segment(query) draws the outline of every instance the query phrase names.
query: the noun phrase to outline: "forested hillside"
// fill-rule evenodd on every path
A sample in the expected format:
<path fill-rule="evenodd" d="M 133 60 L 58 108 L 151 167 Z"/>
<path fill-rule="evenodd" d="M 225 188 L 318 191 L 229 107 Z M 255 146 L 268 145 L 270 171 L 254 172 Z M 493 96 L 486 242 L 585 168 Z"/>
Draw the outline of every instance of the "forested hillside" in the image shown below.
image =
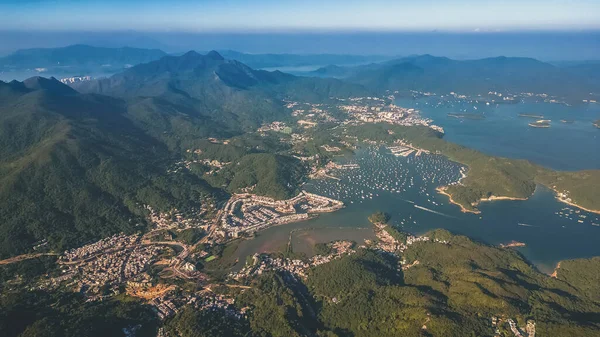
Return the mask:
<path fill-rule="evenodd" d="M 413 244 L 399 256 L 362 248 L 356 253 L 314 268 L 310 271 L 307 280 L 298 280 L 285 273 L 269 273 L 249 282 L 250 289 L 242 291 L 238 296 L 237 306 L 248 308 L 247 319 L 237 320 L 219 312 L 205 313 L 186 310 L 167 323 L 167 331 L 183 337 L 194 336 L 382 336 L 493 336 L 497 327 L 501 336 L 512 335 L 507 324 L 495 327 L 492 319 L 514 319 L 520 327 L 528 320 L 535 320 L 536 335 L 553 336 L 598 336 L 600 305 L 589 280 L 594 274 L 585 270 L 598 270 L 598 259 L 564 261 L 555 278 L 540 273 L 516 252 L 510 249 L 487 246 L 442 230 L 424 234 L 432 240 Z M 398 268 L 401 260 L 412 267 Z"/>
<path fill-rule="evenodd" d="M 213 51 L 205 55 L 191 51 L 181 56 L 167 56 L 156 61 L 139 65 L 106 79 L 74 84 L 74 88 L 81 92 L 98 93 L 131 99 L 137 97 L 155 97 L 174 104 L 191 115 L 211 118 L 235 131 L 256 129 L 263 121 L 289 118 L 283 113 L 283 99 L 312 101 L 327 100 L 331 97 L 346 97 L 368 93 L 363 87 L 333 79 L 303 78 L 276 71 L 270 72 L 253 69 L 237 61 L 224 59 L 221 55 Z"/>
<path fill-rule="evenodd" d="M 20 84 L 16 82 L 5 86 L 5 96 L 12 95 L 14 99 L 3 102 L 0 108 L 0 181 L 1 255 L 6 256 L 29 250 L 33 242 L 48 238 L 53 248 L 60 249 L 105 237 L 119 231 L 129 232 L 145 225 L 142 210 L 144 204 L 149 204 L 160 210 L 166 210 L 176 205 L 183 208 L 194 205 L 201 195 L 210 195 L 213 191 L 208 184 L 192 176 L 171 176 L 164 174 L 173 154 L 165 144 L 147 134 L 145 130 L 136 126 L 128 114 L 127 105 L 121 100 L 97 95 L 81 95 L 55 80 L 33 79 Z"/>
<path fill-rule="evenodd" d="M 284 107 L 285 98 L 302 97 L 316 101 L 329 99 L 330 95 L 348 95 L 364 92 L 361 87 L 330 79 L 306 79 L 278 72 L 256 71 L 236 61 L 224 60 L 216 51 L 205 55 L 190 52 L 179 57 L 169 56 L 153 62 L 139 65 L 105 80 L 82 82 L 75 86 L 81 93 L 53 79 L 37 77 L 21 82 L 0 83 L 0 202 L 0 235 L 2 242 L 0 253 L 3 257 L 29 251 L 35 242 L 48 239 L 51 249 L 59 250 L 102 238 L 121 231 L 129 232 L 146 227 L 145 204 L 160 212 L 176 208 L 183 211 L 199 206 L 207 198 L 222 198 L 226 192 L 237 192 L 245 188 L 254 188 L 254 193 L 286 199 L 298 191 L 298 186 L 304 175 L 304 167 L 298 160 L 278 153 L 282 149 L 279 140 L 262 137 L 255 139 L 244 135 L 244 131 L 253 131 L 265 122 L 290 118 Z M 175 174 L 167 174 L 176 163 L 187 158 L 189 149 L 207 151 L 203 158 L 215 160 L 227 153 L 235 154 L 225 161 L 235 163 L 219 172 L 208 174 L 196 164 Z M 206 141 L 211 138 L 230 138 L 231 143 L 207 157 L 216 144 Z"/>

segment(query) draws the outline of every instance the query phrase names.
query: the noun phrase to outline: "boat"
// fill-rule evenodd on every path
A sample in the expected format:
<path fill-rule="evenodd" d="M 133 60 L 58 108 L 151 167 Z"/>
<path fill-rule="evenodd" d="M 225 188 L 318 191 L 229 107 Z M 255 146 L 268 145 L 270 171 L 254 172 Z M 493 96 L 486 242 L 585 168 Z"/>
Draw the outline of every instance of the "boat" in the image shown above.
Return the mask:
<path fill-rule="evenodd" d="M 538 119 L 542 119 L 545 117 L 541 115 L 527 114 L 518 114 L 519 117 L 533 118 Z"/>
<path fill-rule="evenodd" d="M 527 124 L 531 127 L 538 128 L 549 128 L 551 120 L 546 120 L 540 119 L 542 120 L 536 120 L 538 121 Z"/>

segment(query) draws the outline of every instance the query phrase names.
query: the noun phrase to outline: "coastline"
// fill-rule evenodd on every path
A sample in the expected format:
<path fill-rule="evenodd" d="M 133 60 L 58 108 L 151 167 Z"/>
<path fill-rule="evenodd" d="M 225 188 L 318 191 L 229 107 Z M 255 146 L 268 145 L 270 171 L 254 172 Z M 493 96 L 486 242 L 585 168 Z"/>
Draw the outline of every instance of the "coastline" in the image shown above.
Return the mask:
<path fill-rule="evenodd" d="M 437 187 L 436 190 L 438 193 L 446 196 L 449 198 L 449 202 L 460 207 L 461 211 L 461 212 L 466 213 L 480 214 L 482 212 L 474 208 L 473 210 L 465 208 L 463 205 L 458 203 L 452 199 L 452 195 L 445 191 L 447 190 L 447 186 L 443 186 L 441 187 Z"/>
<path fill-rule="evenodd" d="M 436 191 L 440 194 L 448 196 L 449 202 L 460 207 L 463 213 L 468 213 L 479 214 L 482 212 L 476 209 L 472 210 L 466 208 L 462 205 L 453 200 L 451 194 L 447 192 L 447 186 L 436 187 Z M 552 189 L 555 195 L 555 199 L 560 202 L 579 209 L 588 212 L 595 214 L 600 214 L 600 210 L 589 209 L 573 202 L 563 199 L 558 196 L 558 191 Z M 529 199 L 529 197 L 525 198 L 514 197 L 500 196 L 495 196 L 493 195 L 487 198 L 482 198 L 478 201 L 476 205 L 482 202 L 486 202 L 504 200 L 521 201 L 525 201 Z"/>
<path fill-rule="evenodd" d="M 453 200 L 451 194 L 447 192 L 447 186 L 437 187 L 436 190 L 438 193 L 449 197 L 449 202 L 460 207 L 463 213 L 467 213 L 480 214 L 481 212 L 480 210 L 476 209 L 471 210 L 466 208 L 462 205 Z M 477 203 L 477 205 L 482 202 L 486 202 L 504 200 L 513 200 L 524 201 L 528 199 L 528 198 L 509 197 L 505 196 L 495 196 L 493 195 L 487 198 L 481 198 Z"/>
<path fill-rule="evenodd" d="M 493 195 L 488 198 L 483 198 L 478 202 L 484 202 L 502 200 L 515 200 L 524 201 L 528 199 L 528 198 L 509 197 L 503 196 L 495 196 Z"/>
<path fill-rule="evenodd" d="M 499 246 L 502 248 L 510 248 L 525 247 L 526 245 L 525 243 L 513 240 L 513 241 L 510 242 L 505 244 L 500 244 Z"/>
<path fill-rule="evenodd" d="M 582 210 L 585 211 L 596 214 L 600 214 L 600 210 L 596 210 L 588 209 L 575 203 L 571 202 L 568 201 L 561 198 L 556 195 L 555 196 L 555 197 L 557 200 L 570 206 L 572 206 Z M 555 190 L 554 192 L 556 192 Z"/>
<path fill-rule="evenodd" d="M 550 276 L 554 278 L 557 278 L 558 276 L 558 270 L 559 270 L 561 266 L 561 262 L 558 262 L 556 267 L 555 268 L 553 272 Z"/>

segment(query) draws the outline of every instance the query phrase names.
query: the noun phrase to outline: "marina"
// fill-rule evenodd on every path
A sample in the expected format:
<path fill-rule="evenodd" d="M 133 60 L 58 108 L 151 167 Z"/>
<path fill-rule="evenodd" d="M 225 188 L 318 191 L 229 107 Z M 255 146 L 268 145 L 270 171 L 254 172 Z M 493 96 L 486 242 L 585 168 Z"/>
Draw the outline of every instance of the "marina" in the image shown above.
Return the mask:
<path fill-rule="evenodd" d="M 464 174 L 464 167 L 439 155 L 429 154 L 401 156 L 395 156 L 389 148 L 370 146 L 357 149 L 355 155 L 345 157 L 340 160 L 341 165 L 356 164 L 360 169 L 347 170 L 341 169 L 332 172 L 340 180 L 322 179 L 310 181 L 302 187 L 309 192 L 342 201 L 347 207 L 306 221 L 269 228 L 261 231 L 256 238 L 242 242 L 236 253 L 241 258 L 259 252 L 283 251 L 291 239 L 300 249 L 294 251 L 310 254 L 307 241 L 299 239 L 298 231 L 309 230 L 310 244 L 351 238 L 357 242 L 373 237 L 373 231 L 364 229 L 368 226 L 367 217 L 378 209 L 392 215 L 391 224 L 408 232 L 420 235 L 432 229 L 443 228 L 488 243 L 498 245 L 514 241 L 526 244 L 515 247 L 543 271 L 550 271 L 559 260 L 600 255 L 600 249 L 596 241 L 600 236 L 600 215 L 594 214 L 568 207 L 558 201 L 551 190 L 538 185 L 534 195 L 527 200 L 500 200 L 481 204 L 481 214 L 466 214 L 461 212 L 459 207 L 448 202 L 448 198 L 435 192 L 436 187 L 456 183 Z M 291 231 L 298 232 L 290 236 Z"/>

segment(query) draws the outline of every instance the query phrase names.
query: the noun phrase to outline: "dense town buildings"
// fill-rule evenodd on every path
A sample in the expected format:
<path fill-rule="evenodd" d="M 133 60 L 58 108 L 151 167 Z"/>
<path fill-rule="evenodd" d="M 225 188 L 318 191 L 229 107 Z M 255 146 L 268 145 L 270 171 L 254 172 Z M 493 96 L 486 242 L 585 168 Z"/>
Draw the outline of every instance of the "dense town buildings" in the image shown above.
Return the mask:
<path fill-rule="evenodd" d="M 299 221 L 307 219 L 313 214 L 318 213 L 331 212 L 343 207 L 343 202 L 303 191 L 292 199 L 284 200 L 276 200 L 268 197 L 264 197 L 250 194 L 235 194 L 225 205 L 217 222 L 224 233 L 226 237 L 237 237 L 243 233 L 247 234 L 276 225 Z"/>

